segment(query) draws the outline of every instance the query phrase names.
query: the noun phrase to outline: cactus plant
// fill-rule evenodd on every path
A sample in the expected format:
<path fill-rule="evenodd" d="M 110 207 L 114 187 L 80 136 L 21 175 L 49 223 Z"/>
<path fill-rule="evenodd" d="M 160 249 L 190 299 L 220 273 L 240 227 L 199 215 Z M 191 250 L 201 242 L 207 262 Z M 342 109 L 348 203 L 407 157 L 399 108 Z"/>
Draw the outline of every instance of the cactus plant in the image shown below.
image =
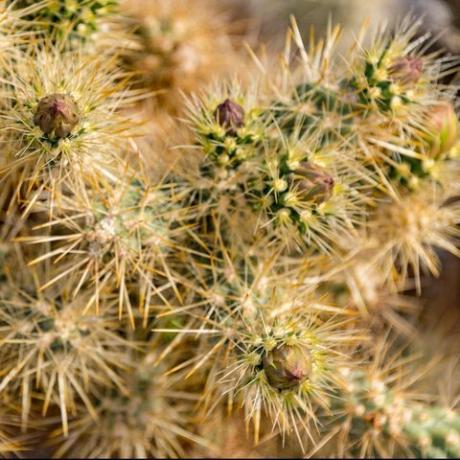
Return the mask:
<path fill-rule="evenodd" d="M 120 457 L 124 458 L 135 457 L 144 458 L 152 456 L 159 457 L 173 457 L 185 454 L 181 441 L 207 445 L 205 441 L 187 429 L 192 422 L 193 406 L 195 395 L 181 389 L 180 375 L 167 379 L 159 368 L 155 366 L 155 355 L 138 356 L 136 360 L 136 368 L 128 366 L 120 374 L 124 387 L 118 390 L 101 391 L 96 395 L 95 404 L 96 418 L 84 413 L 70 422 L 70 435 L 60 447 L 57 454 L 80 455 L 90 458 L 105 457 Z M 84 442 L 85 448 L 81 449 L 81 442 Z"/>
<path fill-rule="evenodd" d="M 455 62 L 426 52 L 424 39 L 416 39 L 417 28 L 407 19 L 395 31 L 384 30 L 357 41 L 343 60 L 338 55 L 340 28 L 329 28 L 327 37 L 304 44 L 294 21 L 276 66 L 271 55 L 252 53 L 255 65 L 234 76 L 241 68 L 223 15 L 211 22 L 210 1 L 134 2 L 114 2 L 7 2 L 0 31 L 9 45 L 0 56 L 0 142 L 0 237 L 0 455 L 19 454 L 21 437 L 10 428 L 45 435 L 56 457 L 189 457 L 199 453 L 225 454 L 230 447 L 221 442 L 226 422 L 238 433 L 244 426 L 252 438 L 239 447 L 259 452 L 266 441 L 279 455 L 416 456 L 459 456 L 460 415 L 454 404 L 448 409 L 435 391 L 424 398 L 414 383 L 430 365 L 427 355 L 416 373 L 410 363 L 419 346 L 416 299 L 406 300 L 406 289 L 422 292 L 422 276 L 440 274 L 438 248 L 459 255 L 459 133 L 454 86 L 440 83 Z M 169 138 L 158 144 L 148 122 L 163 119 Z M 116 40 L 107 49 L 98 41 L 105 22 L 112 24 Z M 158 92 L 153 114 L 144 107 L 152 92 Z M 218 78 L 206 89 L 200 83 Z"/>
<path fill-rule="evenodd" d="M 458 426 L 459 420 L 457 412 L 450 407 L 441 403 L 430 405 L 424 399 L 423 394 L 414 390 L 415 382 L 425 370 L 419 369 L 416 361 L 410 362 L 404 351 L 394 352 L 388 357 L 387 338 L 377 340 L 377 351 L 372 362 L 360 369 L 345 368 L 340 371 L 347 381 L 346 387 L 336 392 L 331 401 L 332 410 L 339 415 L 336 421 L 338 441 L 337 456 L 370 457 L 386 457 L 398 455 L 408 456 L 412 458 L 455 458 L 459 451 Z M 402 361 L 406 361 L 405 368 L 400 367 Z"/>

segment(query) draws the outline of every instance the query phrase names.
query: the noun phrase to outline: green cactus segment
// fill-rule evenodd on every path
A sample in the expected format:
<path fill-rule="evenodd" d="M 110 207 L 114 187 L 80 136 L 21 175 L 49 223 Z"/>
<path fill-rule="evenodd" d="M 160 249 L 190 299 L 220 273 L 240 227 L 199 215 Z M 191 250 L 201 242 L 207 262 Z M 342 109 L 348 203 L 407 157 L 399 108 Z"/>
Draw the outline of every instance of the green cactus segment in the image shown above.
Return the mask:
<path fill-rule="evenodd" d="M 89 240 L 94 250 L 98 251 L 108 243 L 116 239 L 121 242 L 124 248 L 132 251 L 139 252 L 148 245 L 152 237 L 166 241 L 169 235 L 170 225 L 168 221 L 168 214 L 171 210 L 171 204 L 166 191 L 158 190 L 148 192 L 139 181 L 134 180 L 120 200 L 118 210 L 110 210 L 102 202 L 97 202 L 94 207 L 94 215 L 89 219 L 93 222 L 87 228 Z M 168 251 L 166 246 L 161 246 L 162 250 Z"/>
<path fill-rule="evenodd" d="M 339 88 L 328 88 L 322 85 L 305 83 L 297 86 L 289 102 L 275 103 L 271 109 L 275 118 L 285 133 L 289 135 L 296 131 L 301 135 L 307 133 L 318 138 L 318 145 L 323 146 L 339 140 L 341 136 L 350 135 L 353 123 L 354 105 L 346 100 L 347 96 L 342 94 Z"/>
<path fill-rule="evenodd" d="M 408 190 L 416 189 L 420 181 L 436 180 L 436 170 L 431 163 L 419 158 L 449 159 L 449 151 L 456 143 L 458 136 L 458 123 L 455 111 L 448 102 L 430 107 L 423 99 L 423 93 L 430 88 L 432 77 L 429 62 L 416 55 L 408 54 L 396 40 L 392 38 L 384 41 L 378 48 L 365 51 L 356 61 L 351 63 L 351 72 L 349 76 L 298 84 L 287 97 L 280 101 L 274 101 L 269 113 L 287 136 L 306 134 L 318 148 L 329 148 L 346 143 L 349 147 L 348 155 L 355 157 L 369 169 L 369 174 L 382 173 L 396 185 Z M 385 130 L 389 140 L 383 154 L 372 159 L 369 155 L 374 147 L 373 138 L 378 137 L 379 130 Z M 402 130 L 406 133 L 402 143 L 397 142 Z M 405 119 L 405 126 L 398 125 L 398 118 Z"/>
<path fill-rule="evenodd" d="M 460 454 L 460 415 L 447 410 L 443 408 L 426 408 L 418 407 L 413 411 L 412 420 L 404 428 L 405 435 L 415 444 L 414 451 L 418 458 L 459 458 Z"/>
<path fill-rule="evenodd" d="M 135 356 L 131 360 L 138 364 L 118 372 L 124 387 L 108 389 L 104 392 L 99 392 L 98 397 L 94 399 L 94 408 L 98 419 L 87 413 L 76 421 L 71 421 L 70 428 L 79 431 L 79 438 L 85 441 L 63 443 L 58 453 L 60 457 L 72 457 L 79 455 L 85 458 L 101 456 L 108 458 L 118 457 L 127 458 L 181 458 L 185 456 L 182 440 L 194 436 L 187 430 L 189 429 L 194 399 L 192 394 L 174 389 L 178 383 L 167 381 L 155 366 L 148 362 L 148 355 L 145 360 L 140 362 Z M 97 455 L 93 454 L 97 447 Z"/>
<path fill-rule="evenodd" d="M 351 382 L 347 391 L 334 402 L 337 410 L 351 415 L 351 427 L 349 435 L 352 446 L 361 440 L 367 432 L 379 433 L 380 437 L 379 444 L 385 446 L 385 440 L 395 439 L 399 445 L 410 451 L 416 458 L 458 458 L 460 454 L 460 414 L 451 410 L 407 399 L 390 388 L 383 381 L 369 379 L 364 371 L 354 370 L 351 376 Z M 383 454 L 377 450 L 371 454 L 379 456 Z"/>
<path fill-rule="evenodd" d="M 279 224 L 286 224 L 293 223 L 297 225 L 300 233 L 305 234 L 310 220 L 324 217 L 328 214 L 324 206 L 333 195 L 335 183 L 333 177 L 323 168 L 307 160 L 307 156 L 303 157 L 302 161 L 294 160 L 292 155 L 288 153 L 281 157 L 278 170 L 279 174 L 274 177 L 267 174 L 259 201 L 261 207 L 266 207 L 269 217 L 276 219 Z"/>
<path fill-rule="evenodd" d="M 118 5 L 118 0 L 49 0 L 38 10 L 22 18 L 33 23 L 33 27 L 48 33 L 56 33 L 59 38 L 70 36 L 71 39 L 87 39 L 90 35 L 99 30 L 99 21 L 113 13 Z M 16 2 L 9 0 L 7 4 L 13 4 L 15 9 L 23 9 L 36 4 L 36 0 L 20 0 Z"/>
<path fill-rule="evenodd" d="M 337 88 L 327 88 L 322 85 L 306 83 L 297 86 L 288 102 L 273 104 L 270 113 L 286 135 L 307 135 L 314 140 L 319 149 L 330 148 L 346 139 L 350 146 L 355 145 L 358 152 L 360 148 L 356 129 L 361 121 L 365 121 L 377 111 L 385 122 L 391 124 L 390 118 L 392 111 L 397 109 L 398 104 L 418 104 L 409 97 L 411 91 L 395 82 L 391 78 L 379 80 L 378 75 L 384 72 L 380 67 L 381 63 L 373 64 L 367 61 L 363 75 L 342 81 Z M 417 157 L 403 155 L 390 149 L 387 152 L 389 163 L 378 165 L 390 180 L 405 188 L 411 190 L 418 179 L 431 179 L 430 165 Z M 434 127 L 426 126 L 425 141 L 421 144 L 416 140 L 423 152 L 430 150 L 443 153 L 445 157 L 455 143 L 458 136 L 458 121 L 454 111 L 444 107 L 434 108 L 437 119 L 433 120 Z M 413 149 L 413 139 L 409 139 L 402 147 L 409 151 Z M 389 75 L 390 70 L 386 69 L 385 74 Z M 436 159 L 441 154 L 436 153 Z M 365 158 L 361 159 L 365 163 Z M 372 165 L 367 166 L 372 169 Z"/>
<path fill-rule="evenodd" d="M 378 63 L 366 62 L 362 79 L 352 78 L 347 84 L 352 90 L 356 90 L 359 101 L 364 107 L 376 103 L 379 109 L 384 112 L 388 112 L 395 108 L 398 104 L 409 104 L 413 102 L 408 94 L 401 93 L 397 91 L 397 87 L 391 79 L 388 73 L 388 69 L 383 66 L 381 59 Z"/>
<path fill-rule="evenodd" d="M 219 216 L 221 234 L 227 241 L 231 241 L 230 231 L 235 214 L 245 219 L 253 213 L 250 204 L 250 182 L 260 171 L 260 160 L 267 127 L 260 108 L 246 100 L 243 96 L 226 96 L 192 108 L 191 118 L 197 150 L 200 156 L 197 170 L 190 180 L 189 171 L 185 171 L 184 184 L 187 189 L 187 205 L 197 212 L 199 223 L 191 221 L 187 223 L 198 229 L 201 238 L 207 238 L 215 229 L 215 218 L 218 208 L 221 212 Z"/>
<path fill-rule="evenodd" d="M 321 150 L 310 151 L 296 135 L 291 140 L 280 131 L 284 126 L 285 119 L 275 119 L 282 114 L 276 107 L 265 109 L 244 103 L 244 99 L 235 98 L 200 110 L 194 121 L 197 144 L 202 147 L 205 158 L 200 165 L 200 176 L 210 183 L 209 189 L 200 186 L 199 200 L 210 202 L 225 194 L 231 209 L 260 217 L 266 222 L 270 222 L 266 231 L 279 235 L 279 227 L 293 230 L 296 239 L 312 241 L 320 224 L 340 229 L 353 205 L 338 205 L 339 200 L 346 201 L 351 184 L 336 182 L 336 166 L 331 171 L 315 160 L 325 161 Z M 323 102 L 328 100 L 324 95 Z"/>
<path fill-rule="evenodd" d="M 390 166 L 388 169 L 388 177 L 394 182 L 408 189 L 412 188 L 413 184 L 416 184 L 418 179 L 428 179 L 431 177 L 429 171 L 426 166 L 425 162 L 416 158 L 404 157 L 399 159 L 399 161 L 396 166 Z"/>

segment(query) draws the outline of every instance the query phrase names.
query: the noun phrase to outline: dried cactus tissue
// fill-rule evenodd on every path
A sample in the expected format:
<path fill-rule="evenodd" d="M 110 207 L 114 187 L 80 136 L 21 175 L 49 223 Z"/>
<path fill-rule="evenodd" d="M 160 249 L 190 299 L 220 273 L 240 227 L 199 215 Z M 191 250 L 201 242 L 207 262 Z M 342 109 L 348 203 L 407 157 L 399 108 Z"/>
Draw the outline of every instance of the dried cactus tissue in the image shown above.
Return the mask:
<path fill-rule="evenodd" d="M 439 0 L 402 1 L 398 21 L 394 21 L 392 0 L 376 0 L 376 14 L 366 20 L 360 1 L 194 0 L 2 0 L 0 8 L 0 458 L 456 458 L 460 457 L 460 303 L 455 293 L 460 272 L 460 167 L 459 80 L 460 60 L 455 55 L 455 9 Z M 421 15 L 432 7 L 433 18 Z"/>

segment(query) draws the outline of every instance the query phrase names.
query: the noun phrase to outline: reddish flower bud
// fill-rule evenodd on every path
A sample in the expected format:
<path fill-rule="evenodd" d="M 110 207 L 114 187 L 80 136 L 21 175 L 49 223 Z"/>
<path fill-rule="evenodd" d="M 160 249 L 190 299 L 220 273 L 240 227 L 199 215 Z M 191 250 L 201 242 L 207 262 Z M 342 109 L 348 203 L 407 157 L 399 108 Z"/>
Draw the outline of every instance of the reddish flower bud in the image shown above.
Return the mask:
<path fill-rule="evenodd" d="M 311 358 L 308 352 L 304 349 L 298 346 L 292 346 L 284 345 L 267 353 L 263 360 L 263 366 L 268 381 L 270 385 L 277 389 L 282 390 L 294 389 L 304 382 L 306 378 L 310 375 L 312 368 Z"/>
<path fill-rule="evenodd" d="M 423 63 L 422 59 L 415 57 L 403 57 L 397 58 L 389 68 L 389 73 L 393 80 L 399 83 L 408 85 L 409 84 L 414 84 L 419 81 L 423 71 Z"/>
<path fill-rule="evenodd" d="M 228 134 L 236 134 L 236 130 L 244 125 L 244 108 L 229 99 L 227 99 L 217 107 L 215 112 L 215 116 L 217 121 L 222 127 L 226 128 Z"/>
<path fill-rule="evenodd" d="M 427 128 L 429 135 L 428 141 L 432 147 L 434 155 L 438 155 L 448 151 L 455 145 L 458 140 L 459 132 L 459 123 L 457 115 L 453 106 L 450 102 L 441 102 L 430 108 L 429 117 Z"/>
<path fill-rule="evenodd" d="M 33 121 L 35 125 L 39 127 L 45 135 L 51 135 L 53 132 L 56 138 L 64 138 L 71 134 L 74 128 L 76 127 L 80 120 L 79 110 L 76 102 L 72 96 L 64 94 L 53 94 L 40 99 Z"/>

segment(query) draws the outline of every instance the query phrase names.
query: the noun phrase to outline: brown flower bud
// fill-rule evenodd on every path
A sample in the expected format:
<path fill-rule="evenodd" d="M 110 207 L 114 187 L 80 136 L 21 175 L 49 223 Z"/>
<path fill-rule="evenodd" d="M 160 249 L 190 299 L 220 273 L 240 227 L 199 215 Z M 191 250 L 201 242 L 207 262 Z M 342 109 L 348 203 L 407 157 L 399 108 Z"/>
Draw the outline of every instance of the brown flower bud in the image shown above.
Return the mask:
<path fill-rule="evenodd" d="M 215 113 L 216 120 L 222 127 L 226 128 L 228 134 L 236 134 L 236 130 L 244 125 L 244 108 L 229 99 L 226 99 L 224 102 L 217 106 Z"/>
<path fill-rule="evenodd" d="M 406 56 L 408 57 L 400 57 L 396 59 L 390 67 L 389 72 L 393 80 L 399 83 L 408 85 L 409 84 L 414 84 L 419 81 L 423 71 L 423 62 L 421 58 Z"/>
<path fill-rule="evenodd" d="M 310 162 L 302 162 L 299 168 L 296 169 L 294 173 L 294 179 L 296 187 L 295 191 L 301 195 L 302 200 L 307 201 L 311 201 L 317 204 L 320 204 L 327 201 L 331 198 L 335 183 L 333 177 L 329 174 L 321 167 Z"/>
<path fill-rule="evenodd" d="M 432 152 L 434 155 L 438 155 L 448 151 L 455 145 L 458 140 L 459 132 L 459 123 L 457 115 L 453 106 L 451 103 L 446 101 L 447 102 L 441 102 L 435 105 L 430 109 L 427 130 L 429 134 L 428 137 L 428 141 L 432 147 Z"/>
<path fill-rule="evenodd" d="M 307 377 L 311 374 L 312 368 L 311 358 L 308 352 L 303 347 L 284 345 L 273 350 L 266 354 L 263 360 L 263 367 L 268 381 L 271 386 L 277 389 L 282 390 L 294 389 L 304 382 Z"/>
<path fill-rule="evenodd" d="M 76 102 L 72 96 L 64 94 L 53 94 L 43 98 L 39 101 L 37 109 L 33 120 L 35 125 L 41 129 L 44 134 L 49 135 L 54 134 L 56 138 L 64 138 L 70 135 L 79 122 L 80 118 L 79 109 Z"/>

